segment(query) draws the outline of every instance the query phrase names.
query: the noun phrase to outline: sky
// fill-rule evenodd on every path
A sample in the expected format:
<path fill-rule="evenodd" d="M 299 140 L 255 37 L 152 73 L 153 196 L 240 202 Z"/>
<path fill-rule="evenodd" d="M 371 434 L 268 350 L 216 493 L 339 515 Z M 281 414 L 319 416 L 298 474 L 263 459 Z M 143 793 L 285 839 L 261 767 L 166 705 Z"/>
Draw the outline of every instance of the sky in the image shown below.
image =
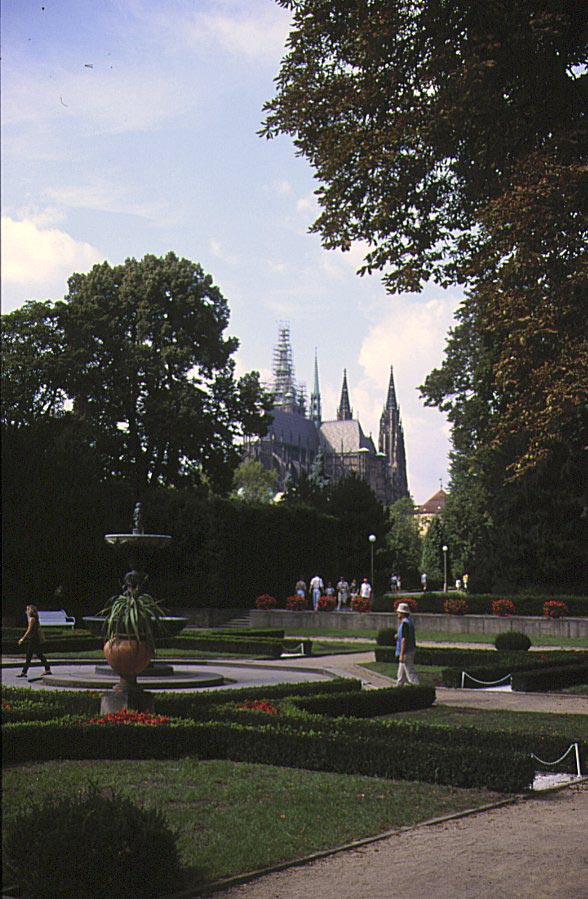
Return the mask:
<path fill-rule="evenodd" d="M 269 387 L 279 326 L 289 324 L 296 379 L 312 391 L 316 348 L 324 420 L 335 418 L 345 367 L 354 415 L 376 440 L 392 365 L 404 430 L 410 493 L 421 504 L 448 482 L 449 425 L 440 411 L 424 407 L 417 387 L 442 360 L 446 337 L 462 296 L 430 285 L 419 295 L 388 296 L 377 274 L 359 278 L 362 246 L 353 246 L 350 252 L 327 251 L 309 230 L 318 213 L 313 172 L 286 136 L 270 141 L 260 137 L 264 102 L 271 100 L 290 25 L 289 13 L 270 0 L 2 0 L 2 310 L 6 314 L 28 300 L 60 300 L 67 293 L 67 278 L 105 260 L 112 265 L 149 254 L 164 255 L 170 250 L 203 266 L 227 300 L 232 314 L 227 333 L 238 337 L 237 372 L 257 370 Z"/>

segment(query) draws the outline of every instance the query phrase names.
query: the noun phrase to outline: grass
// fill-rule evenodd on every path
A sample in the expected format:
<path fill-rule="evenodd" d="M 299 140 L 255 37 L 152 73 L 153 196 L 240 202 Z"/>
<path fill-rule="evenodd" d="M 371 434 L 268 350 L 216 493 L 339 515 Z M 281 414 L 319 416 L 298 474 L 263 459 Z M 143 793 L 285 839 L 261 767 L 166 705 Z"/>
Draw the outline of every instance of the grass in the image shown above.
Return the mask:
<path fill-rule="evenodd" d="M 251 764 L 186 759 L 165 761 L 50 762 L 9 767 L 3 773 L 3 823 L 6 828 L 17 809 L 48 794 L 71 795 L 91 782 L 103 790 L 114 789 L 142 805 L 158 808 L 179 834 L 179 845 L 184 866 L 190 871 L 205 870 L 207 883 L 268 866 L 389 830 L 486 804 L 506 796 L 478 790 L 469 790 L 364 777 L 306 771 Z"/>

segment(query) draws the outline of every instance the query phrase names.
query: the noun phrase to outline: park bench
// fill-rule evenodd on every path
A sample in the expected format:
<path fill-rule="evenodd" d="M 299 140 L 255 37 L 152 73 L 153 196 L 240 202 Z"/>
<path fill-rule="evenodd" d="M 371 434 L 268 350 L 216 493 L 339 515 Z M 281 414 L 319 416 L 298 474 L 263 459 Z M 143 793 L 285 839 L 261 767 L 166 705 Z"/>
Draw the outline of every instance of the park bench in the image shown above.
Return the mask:
<path fill-rule="evenodd" d="M 75 628 L 75 617 L 66 615 L 68 614 L 63 610 L 38 611 L 39 621 L 40 625 L 45 628 L 50 627 L 71 628 Z"/>

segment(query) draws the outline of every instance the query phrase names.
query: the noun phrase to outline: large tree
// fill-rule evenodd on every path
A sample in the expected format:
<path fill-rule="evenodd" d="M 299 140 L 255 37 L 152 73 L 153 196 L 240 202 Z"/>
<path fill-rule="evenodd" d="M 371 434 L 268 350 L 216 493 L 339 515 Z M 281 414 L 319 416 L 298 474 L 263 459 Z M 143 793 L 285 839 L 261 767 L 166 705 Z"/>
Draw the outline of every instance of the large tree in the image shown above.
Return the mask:
<path fill-rule="evenodd" d="M 101 461 L 103 475 L 127 478 L 139 494 L 149 484 L 172 485 L 207 482 L 222 490 L 230 486 L 233 470 L 240 459 L 239 439 L 244 435 L 264 434 L 270 400 L 260 386 L 258 373 L 248 373 L 238 380 L 234 376 L 236 339 L 224 336 L 229 316 L 226 300 L 200 266 L 170 253 L 162 259 L 149 255 L 139 261 L 130 258 L 122 265 L 97 264 L 88 274 L 72 274 L 66 299 L 58 303 L 31 303 L 4 318 L 4 376 L 6 387 L 3 420 L 8 427 L 24 427 L 51 415 L 80 425 Z"/>

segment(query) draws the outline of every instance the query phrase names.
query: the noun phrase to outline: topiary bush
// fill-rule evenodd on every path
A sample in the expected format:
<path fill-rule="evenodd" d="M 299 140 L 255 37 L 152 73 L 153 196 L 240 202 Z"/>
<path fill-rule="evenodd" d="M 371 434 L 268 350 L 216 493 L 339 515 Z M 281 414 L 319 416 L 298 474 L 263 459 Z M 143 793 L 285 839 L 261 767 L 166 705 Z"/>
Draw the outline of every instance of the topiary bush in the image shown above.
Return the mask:
<path fill-rule="evenodd" d="M 117 896 L 155 897 L 172 892 L 182 886 L 181 871 L 175 836 L 158 810 L 139 808 L 128 798 L 113 792 L 104 796 L 93 784 L 76 796 L 57 797 L 48 795 L 41 802 L 30 805 L 9 822 L 5 822 L 4 860 L 5 870 L 22 895 L 34 899 L 45 899 L 58 896 L 62 899 L 110 899 Z M 73 846 L 83 846 L 81 853 L 72 851 Z"/>
<path fill-rule="evenodd" d="M 378 631 L 376 641 L 379 646 L 394 646 L 396 642 L 396 631 L 392 628 L 383 628 Z"/>
<path fill-rule="evenodd" d="M 501 633 L 496 636 L 494 643 L 496 649 L 502 651 L 528 651 L 532 644 L 531 640 L 526 634 L 515 631 L 510 631 Z"/>

